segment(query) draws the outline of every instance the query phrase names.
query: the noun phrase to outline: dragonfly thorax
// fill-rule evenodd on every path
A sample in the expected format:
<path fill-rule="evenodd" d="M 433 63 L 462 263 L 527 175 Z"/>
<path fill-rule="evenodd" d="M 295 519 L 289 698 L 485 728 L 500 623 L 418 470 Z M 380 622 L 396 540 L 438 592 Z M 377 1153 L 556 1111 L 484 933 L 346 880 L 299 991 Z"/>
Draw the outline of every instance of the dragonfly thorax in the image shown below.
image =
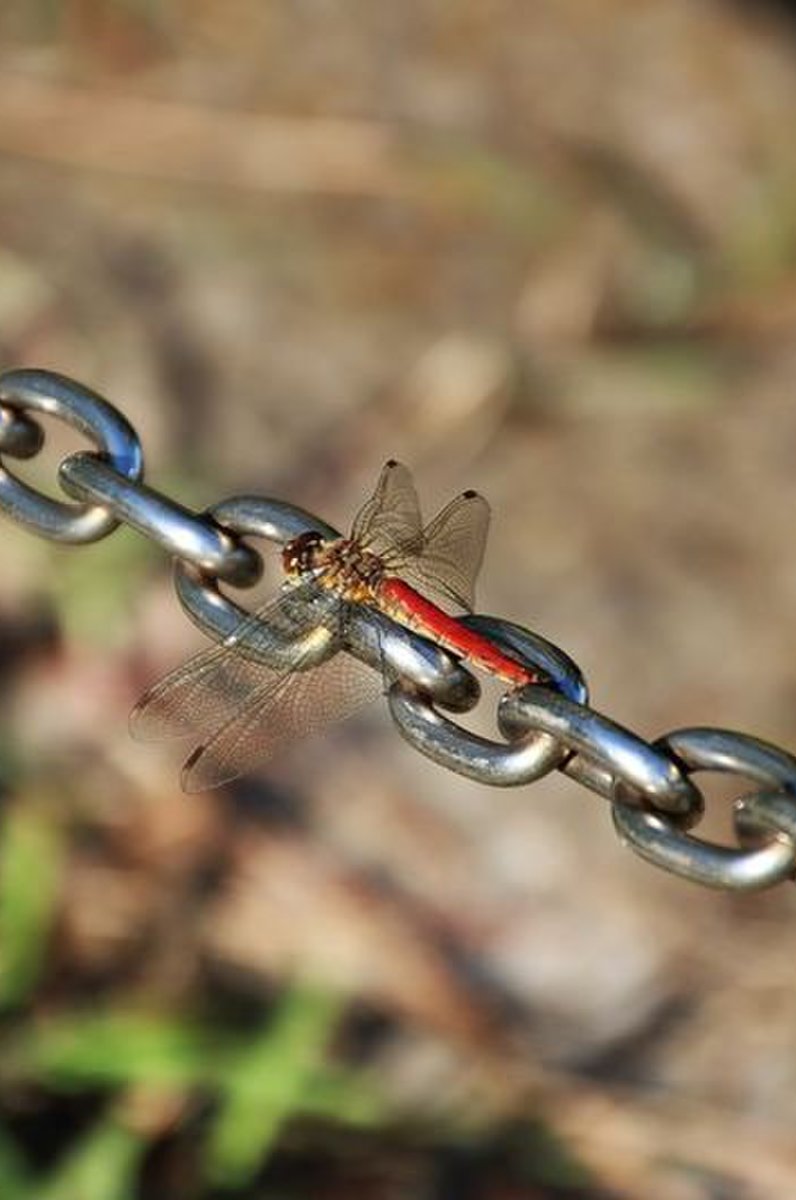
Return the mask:
<path fill-rule="evenodd" d="M 318 555 L 319 563 L 323 568 L 318 580 L 325 586 L 338 592 L 344 600 L 366 603 L 375 599 L 377 590 L 385 575 L 385 565 L 379 556 L 365 549 L 356 540 L 343 538 L 325 545 Z"/>
<path fill-rule="evenodd" d="M 310 532 L 301 535 L 286 545 L 283 552 L 283 563 L 286 573 L 293 578 L 310 575 L 325 588 L 338 592 L 343 599 L 354 602 L 372 601 L 385 574 L 385 565 L 379 556 L 365 549 L 354 539 L 342 538 L 326 541 L 318 533 Z"/>

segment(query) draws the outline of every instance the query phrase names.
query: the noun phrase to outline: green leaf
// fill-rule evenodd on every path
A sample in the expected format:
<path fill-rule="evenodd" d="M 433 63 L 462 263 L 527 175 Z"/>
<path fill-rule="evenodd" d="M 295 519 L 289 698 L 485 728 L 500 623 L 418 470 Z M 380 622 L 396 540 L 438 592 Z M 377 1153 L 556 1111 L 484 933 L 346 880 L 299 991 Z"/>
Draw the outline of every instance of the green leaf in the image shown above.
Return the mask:
<path fill-rule="evenodd" d="M 328 1067 L 315 1074 L 305 1093 L 302 1105 L 304 1115 L 366 1129 L 375 1127 L 389 1118 L 389 1109 L 387 1103 L 367 1078 L 354 1071 Z"/>
<path fill-rule="evenodd" d="M 12 1006 L 25 1000 L 37 983 L 43 964 L 56 905 L 60 879 L 61 853 L 60 836 L 52 822 L 35 810 L 16 808 L 9 811 L 3 825 L 0 843 L 0 1009 Z"/>
<path fill-rule="evenodd" d="M 146 1148 L 146 1141 L 143 1135 L 118 1123 L 112 1116 L 108 1116 L 90 1130 L 36 1191 L 36 1200 L 133 1200 L 140 1159 Z"/>
<path fill-rule="evenodd" d="M 33 1195 L 30 1173 L 26 1163 L 9 1132 L 0 1125 L 0 1195 L 5 1200 L 26 1200 Z"/>
<path fill-rule="evenodd" d="M 101 1086 L 112 1087 L 134 1083 L 180 1086 L 204 1084 L 212 1077 L 214 1057 L 219 1049 L 218 1044 L 191 1025 L 155 1015 L 111 1011 L 92 1015 L 72 1014 L 49 1019 L 28 1027 L 25 1034 L 18 1033 L 2 1050 L 3 1074 L 47 1081 L 52 1086 L 71 1089 Z"/>
<path fill-rule="evenodd" d="M 207 1153 L 208 1173 L 214 1182 L 225 1187 L 239 1186 L 251 1178 L 266 1157 L 286 1121 L 297 1112 L 312 1109 L 312 1082 L 323 1059 L 329 1038 L 338 1020 L 343 1002 L 341 997 L 298 988 L 287 995 L 277 1013 L 265 1028 L 232 1056 L 221 1079 L 222 1099 L 210 1132 Z"/>

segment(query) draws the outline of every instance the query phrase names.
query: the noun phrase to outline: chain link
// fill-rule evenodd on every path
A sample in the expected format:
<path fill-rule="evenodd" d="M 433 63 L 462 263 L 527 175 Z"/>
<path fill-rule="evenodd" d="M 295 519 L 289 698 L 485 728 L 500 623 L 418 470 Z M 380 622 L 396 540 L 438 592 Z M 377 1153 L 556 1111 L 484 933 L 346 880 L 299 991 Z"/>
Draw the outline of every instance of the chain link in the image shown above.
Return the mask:
<path fill-rule="evenodd" d="M 498 705 L 498 727 L 505 741 L 476 736 L 439 710 L 463 714 L 476 706 L 481 692 L 473 673 L 448 652 L 376 611 L 355 605 L 346 624 L 345 650 L 393 680 L 388 692 L 389 710 L 402 736 L 417 750 L 450 770 L 491 786 L 512 786 L 537 780 L 555 768 L 610 802 L 618 836 L 647 861 L 692 881 L 727 890 L 752 890 L 770 886 L 796 874 L 796 758 L 779 748 L 737 731 L 700 728 L 682 729 L 650 742 L 590 708 L 584 676 L 569 655 L 536 633 L 497 618 L 473 613 L 460 619 L 470 628 L 490 638 L 543 676 L 546 685 L 528 685 L 503 696 Z M 103 398 L 76 382 L 47 371 L 19 370 L 0 375 L 0 510 L 44 538 L 78 544 L 103 538 L 123 521 L 156 542 L 175 558 L 175 590 L 186 613 L 210 637 L 221 642 L 235 634 L 238 652 L 273 668 L 292 664 L 296 645 L 258 637 L 249 613 L 224 594 L 221 584 L 250 587 L 262 574 L 262 559 L 248 539 L 259 538 L 282 544 L 311 529 L 330 539 L 339 533 L 307 511 L 279 500 L 255 496 L 232 497 L 198 514 L 143 484 L 143 456 L 138 436 L 123 416 Z M 54 501 L 20 481 L 4 460 L 34 458 L 45 440 L 38 415 L 56 417 L 86 435 L 95 449 L 72 454 L 60 464 L 58 477 L 69 501 Z M 701 820 L 705 802 L 691 776 L 701 771 L 732 773 L 757 786 L 733 803 L 737 848 L 701 840 L 689 831 Z"/>

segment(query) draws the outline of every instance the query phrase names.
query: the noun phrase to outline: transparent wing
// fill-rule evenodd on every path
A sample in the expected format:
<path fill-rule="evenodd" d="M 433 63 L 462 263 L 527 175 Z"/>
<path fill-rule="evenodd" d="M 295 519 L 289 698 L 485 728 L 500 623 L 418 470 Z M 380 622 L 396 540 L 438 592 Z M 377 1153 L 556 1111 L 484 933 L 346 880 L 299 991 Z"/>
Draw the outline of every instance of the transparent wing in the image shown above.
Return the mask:
<path fill-rule="evenodd" d="M 268 680 L 273 680 L 276 674 L 264 664 L 244 655 L 240 650 L 243 640 L 255 651 L 266 652 L 277 645 L 283 648 L 306 637 L 316 629 L 332 628 L 339 617 L 337 600 L 332 593 L 321 593 L 312 585 L 301 585 L 276 596 L 243 621 L 231 637 L 200 652 L 158 682 L 146 692 L 130 714 L 131 734 L 139 740 L 162 740 L 215 730 L 244 707 L 250 695 Z M 301 648 L 297 644 L 296 655 L 297 665 L 301 655 Z"/>
<path fill-rule="evenodd" d="M 373 495 L 362 507 L 353 522 L 351 538 L 369 551 L 382 557 L 387 551 L 410 555 L 420 553 L 423 545 L 423 532 L 418 498 L 409 470 L 401 463 L 391 460 L 385 464 Z"/>
<path fill-rule="evenodd" d="M 349 716 L 364 703 L 376 698 L 384 687 L 380 674 L 344 652 L 340 652 L 321 664 L 304 671 L 288 672 L 267 678 L 248 696 L 244 707 L 230 718 L 190 755 L 183 769 L 181 780 L 184 791 L 193 792 L 217 786 L 233 779 L 268 759 L 288 742 L 319 730 L 333 721 Z"/>
<path fill-rule="evenodd" d="M 394 571 L 430 599 L 438 598 L 466 610 L 473 609 L 475 598 L 475 584 L 483 559 L 490 518 L 490 510 L 487 501 L 475 491 L 466 491 L 450 502 L 423 531 L 420 553 L 410 554 L 401 551 L 385 554 L 385 563 L 390 571 Z"/>
<path fill-rule="evenodd" d="M 410 472 L 401 463 L 391 460 L 383 468 L 375 491 L 357 515 L 353 524 L 351 538 L 367 549 L 381 557 L 390 571 L 398 574 L 428 597 L 462 609 L 471 609 L 474 604 L 476 578 L 482 564 L 490 516 L 489 506 L 484 498 L 474 491 L 465 492 L 451 502 L 423 529 L 417 495 Z"/>

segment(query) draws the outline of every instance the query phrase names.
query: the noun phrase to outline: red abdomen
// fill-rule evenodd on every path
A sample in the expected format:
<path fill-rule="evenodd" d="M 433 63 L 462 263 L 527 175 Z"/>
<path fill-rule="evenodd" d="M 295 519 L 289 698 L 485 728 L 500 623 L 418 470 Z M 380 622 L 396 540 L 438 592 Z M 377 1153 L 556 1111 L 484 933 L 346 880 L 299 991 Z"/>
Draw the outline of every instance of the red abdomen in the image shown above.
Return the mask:
<path fill-rule="evenodd" d="M 379 585 L 377 594 L 380 605 L 387 614 L 400 623 L 429 638 L 458 656 L 517 687 L 539 681 L 536 673 L 505 654 L 488 639 L 468 629 L 406 583 L 395 577 L 385 577 Z"/>

